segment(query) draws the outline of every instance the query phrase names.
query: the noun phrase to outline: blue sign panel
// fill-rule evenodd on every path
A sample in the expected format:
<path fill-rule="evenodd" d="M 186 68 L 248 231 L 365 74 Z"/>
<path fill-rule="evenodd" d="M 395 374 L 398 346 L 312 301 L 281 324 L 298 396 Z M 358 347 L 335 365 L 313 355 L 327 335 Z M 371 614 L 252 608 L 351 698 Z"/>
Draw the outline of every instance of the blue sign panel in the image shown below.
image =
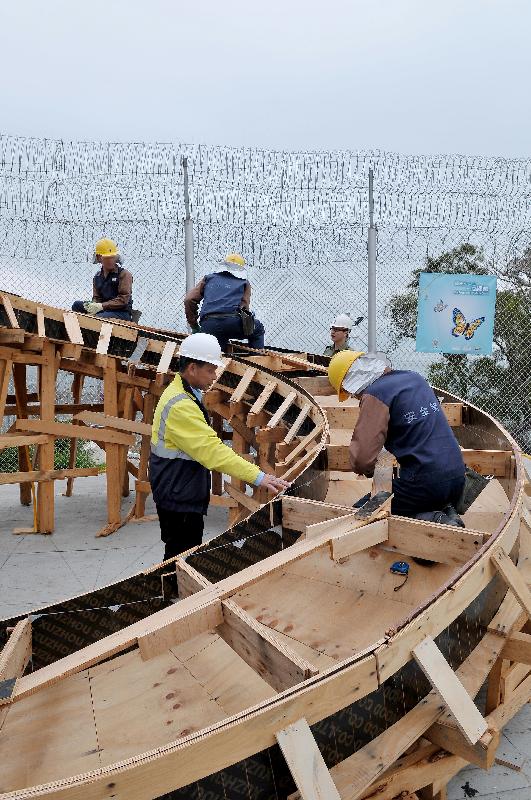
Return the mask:
<path fill-rule="evenodd" d="M 421 273 L 419 287 L 416 350 L 422 352 L 487 355 L 492 353 L 492 348 L 496 295 L 496 277 L 489 275 Z"/>

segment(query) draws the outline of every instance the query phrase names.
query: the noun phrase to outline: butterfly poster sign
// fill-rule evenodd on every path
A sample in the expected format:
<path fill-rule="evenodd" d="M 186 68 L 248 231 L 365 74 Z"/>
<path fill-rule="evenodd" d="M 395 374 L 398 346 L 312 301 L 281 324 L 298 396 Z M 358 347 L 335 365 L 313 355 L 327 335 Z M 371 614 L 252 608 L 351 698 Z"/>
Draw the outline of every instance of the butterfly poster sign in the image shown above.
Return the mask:
<path fill-rule="evenodd" d="M 496 296 L 496 276 L 486 275 L 429 273 L 420 273 L 416 345 L 416 351 L 423 352 L 487 355 L 492 353 L 492 349 Z"/>

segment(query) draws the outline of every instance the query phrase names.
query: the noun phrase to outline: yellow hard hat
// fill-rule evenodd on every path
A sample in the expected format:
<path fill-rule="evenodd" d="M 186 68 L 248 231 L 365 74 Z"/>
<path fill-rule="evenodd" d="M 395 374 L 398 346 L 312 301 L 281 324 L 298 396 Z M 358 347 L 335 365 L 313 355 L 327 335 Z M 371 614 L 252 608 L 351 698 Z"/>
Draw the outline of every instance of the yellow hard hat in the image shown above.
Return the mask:
<path fill-rule="evenodd" d="M 99 240 L 96 244 L 95 249 L 95 255 L 103 257 L 120 255 L 116 244 L 112 239 L 104 238 Z"/>
<path fill-rule="evenodd" d="M 342 389 L 342 383 L 348 371 L 352 365 L 360 356 L 365 354 L 362 352 L 347 350 L 343 350 L 334 355 L 331 360 L 328 369 L 328 375 L 329 381 L 333 388 L 337 391 L 338 399 L 342 402 L 349 398 L 349 393 Z"/>
<path fill-rule="evenodd" d="M 245 259 L 239 254 L 235 253 L 231 253 L 226 256 L 225 261 L 226 263 L 230 263 L 238 265 L 241 267 L 245 266 Z"/>

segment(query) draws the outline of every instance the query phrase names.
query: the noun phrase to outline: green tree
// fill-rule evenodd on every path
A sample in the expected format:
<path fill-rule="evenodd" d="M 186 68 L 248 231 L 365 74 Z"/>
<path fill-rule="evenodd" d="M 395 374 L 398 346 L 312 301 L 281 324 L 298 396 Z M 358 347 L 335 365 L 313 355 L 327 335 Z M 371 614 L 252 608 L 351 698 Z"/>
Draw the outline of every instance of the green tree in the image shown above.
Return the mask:
<path fill-rule="evenodd" d="M 512 260 L 500 271 L 486 265 L 482 250 L 469 243 L 464 244 L 435 258 L 427 257 L 425 265 L 414 271 L 406 292 L 394 296 L 389 303 L 389 310 L 395 331 L 393 344 L 395 348 L 403 339 L 415 338 L 417 314 L 419 276 L 421 272 L 465 274 L 497 274 L 499 279 L 496 305 L 493 356 L 469 357 L 465 355 L 445 354 L 430 366 L 428 376 L 430 382 L 476 404 L 502 421 L 524 448 L 531 448 L 531 249 L 526 250 L 522 256 Z"/>

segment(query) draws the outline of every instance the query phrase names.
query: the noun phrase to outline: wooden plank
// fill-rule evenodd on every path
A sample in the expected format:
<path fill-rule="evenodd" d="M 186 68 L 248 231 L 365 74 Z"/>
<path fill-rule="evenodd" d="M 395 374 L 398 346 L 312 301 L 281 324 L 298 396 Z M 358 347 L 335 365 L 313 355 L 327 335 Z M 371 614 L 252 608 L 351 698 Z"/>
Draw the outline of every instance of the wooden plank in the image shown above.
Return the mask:
<path fill-rule="evenodd" d="M 182 643 L 204 632 L 212 630 L 223 623 L 224 617 L 220 600 L 215 601 L 194 610 L 178 619 L 172 624 L 160 629 L 150 631 L 141 636 L 137 640 L 142 660 L 146 661 L 160 655 L 174 646 Z"/>
<path fill-rule="evenodd" d="M 26 333 L 23 329 L 17 328 L 11 329 L 0 329 L 0 345 L 22 344 L 25 342 Z"/>
<path fill-rule="evenodd" d="M 0 473 L 0 485 L 4 485 L 28 482 L 41 482 L 59 480 L 64 480 L 70 478 L 97 476 L 101 473 L 98 467 L 92 467 L 90 468 L 68 468 L 55 470 L 45 470 L 41 471 L 37 470 L 24 471 L 11 473 Z"/>
<path fill-rule="evenodd" d="M 0 653 L 0 683 L 7 679 L 20 677 L 23 673 L 26 666 L 32 654 L 32 628 L 30 618 L 25 618 L 17 622 L 6 643 Z"/>
<path fill-rule="evenodd" d="M 328 532 L 332 538 L 337 538 L 338 535 L 343 535 L 350 534 L 352 531 L 365 526 L 372 522 L 390 516 L 390 511 L 391 497 L 390 497 L 369 514 L 360 515 L 361 508 L 338 520 L 334 519 L 311 525 L 306 527 L 305 533 L 307 540 Z"/>
<path fill-rule="evenodd" d="M 92 436 L 95 430 L 99 434 L 112 435 L 112 440 L 108 441 L 105 449 L 106 455 L 106 461 L 107 519 L 108 525 L 98 532 L 97 536 L 113 532 L 121 523 L 121 491 L 122 487 L 121 474 L 121 464 L 123 454 L 116 437 L 123 437 L 121 444 L 128 446 L 132 443 L 133 437 L 129 434 L 101 429 L 91 429 Z M 117 364 L 115 358 L 110 358 L 104 369 L 103 379 L 104 401 L 104 414 L 114 417 L 118 416 L 118 399 Z"/>
<path fill-rule="evenodd" d="M 340 796 L 317 745 L 306 719 L 302 718 L 277 733 L 276 738 L 281 749 L 291 774 L 303 800 L 341 800 Z"/>
<path fill-rule="evenodd" d="M 43 434 L 23 435 L 8 434 L 0 436 L 0 450 L 8 448 L 25 446 L 30 445 L 37 445 L 49 443 L 51 440 L 53 443 L 53 436 Z"/>
<path fill-rule="evenodd" d="M 39 386 L 41 410 L 41 420 L 17 420 L 16 429 L 21 425 L 23 430 L 36 430 L 43 433 L 54 433 L 54 430 L 44 430 L 48 426 L 54 426 L 55 406 L 55 384 L 57 372 L 56 347 L 48 340 L 44 340 L 43 345 L 43 362 L 39 369 Z M 39 533 L 52 533 L 54 529 L 54 506 L 55 502 L 54 493 L 54 483 L 49 481 L 37 483 L 37 529 Z M 49 471 L 54 469 L 54 441 L 52 440 L 39 446 L 38 465 L 40 471 Z"/>
<path fill-rule="evenodd" d="M 494 765 L 496 754 L 500 739 L 500 731 L 489 729 L 482 736 L 474 746 L 469 743 L 455 724 L 451 724 L 438 722 L 429 728 L 424 735 L 428 740 L 449 752 L 483 769 L 488 770 Z"/>
<path fill-rule="evenodd" d="M 211 586 L 211 583 L 188 563 L 184 558 L 178 557 L 174 562 L 177 581 L 179 600 L 196 593 L 198 591 Z"/>
<path fill-rule="evenodd" d="M 491 559 L 497 570 L 505 581 L 529 619 L 531 620 L 531 593 L 524 579 L 518 569 L 501 547 L 495 550 L 491 555 Z"/>
<path fill-rule="evenodd" d="M 243 376 L 233 392 L 229 400 L 229 405 L 237 403 L 241 401 L 250 384 L 256 375 L 257 370 L 253 367 L 248 367 L 245 371 Z"/>
<path fill-rule="evenodd" d="M 152 426 L 143 422 L 131 420 L 96 412 L 88 411 L 84 411 L 75 415 L 74 419 L 83 421 L 86 423 L 92 423 L 99 426 L 106 426 L 118 430 L 140 435 L 151 436 Z"/>
<path fill-rule="evenodd" d="M 387 541 L 388 535 L 388 519 L 383 519 L 364 525 L 363 529 L 358 526 L 354 527 L 350 532 L 346 531 L 340 536 L 331 540 L 332 558 L 336 561 L 342 561 L 354 554 Z"/>
<path fill-rule="evenodd" d="M 339 445 L 329 444 L 327 447 L 328 465 L 329 469 L 346 472 L 352 472 L 350 457 L 349 445 Z"/>
<path fill-rule="evenodd" d="M 38 337 L 42 338 L 46 338 L 45 325 L 44 308 L 41 306 L 36 306 L 37 333 Z"/>
<path fill-rule="evenodd" d="M 259 428 L 256 433 L 256 442 L 259 444 L 278 443 L 282 442 L 286 433 L 286 427 L 282 425 L 274 428 Z"/>
<path fill-rule="evenodd" d="M 271 428 L 275 427 L 280 421 L 284 415 L 291 406 L 295 401 L 297 397 L 297 392 L 291 390 L 280 406 L 268 422 L 266 427 Z"/>
<path fill-rule="evenodd" d="M 235 488 L 229 481 L 225 481 L 224 486 L 225 490 L 234 500 L 248 510 L 253 513 L 259 510 L 264 505 L 254 499 L 251 495 L 247 495 L 246 493 Z"/>
<path fill-rule="evenodd" d="M 322 445 L 320 443 L 305 453 L 290 467 L 286 471 L 284 465 L 277 464 L 275 467 L 275 474 L 287 481 L 290 481 L 299 476 L 306 467 L 310 461 L 312 461 L 322 449 Z"/>
<path fill-rule="evenodd" d="M 352 508 L 345 508 L 331 504 L 289 496 L 284 496 L 281 498 L 282 508 L 282 525 L 287 528 L 304 532 L 309 525 L 330 521 L 334 519 L 354 514 Z"/>
<path fill-rule="evenodd" d="M 523 664 L 531 665 L 531 635 L 526 633 L 518 632 L 514 632 L 507 640 L 502 655 L 503 658 Z"/>
<path fill-rule="evenodd" d="M 0 293 L 0 298 L 4 307 L 4 310 L 8 320 L 10 326 L 15 329 L 20 327 L 11 302 L 10 298 L 4 293 Z"/>
<path fill-rule="evenodd" d="M 489 450 L 461 449 L 462 455 L 466 465 L 483 475 L 493 475 L 496 477 L 509 477 L 511 470 L 511 462 L 512 450 Z"/>
<path fill-rule="evenodd" d="M 127 445 L 133 444 L 133 436 L 118 431 L 78 426 L 68 423 L 61 423 L 50 420 L 17 420 L 16 425 L 16 430 L 27 431 L 33 431 L 63 438 L 80 438 L 84 440 L 114 444 Z"/>
<path fill-rule="evenodd" d="M 463 403 L 459 402 L 444 402 L 440 404 L 451 427 L 458 427 L 462 425 Z"/>
<path fill-rule="evenodd" d="M 269 399 L 277 387 L 278 385 L 278 381 L 268 381 L 262 390 L 249 410 L 249 414 L 259 414 L 262 410 Z"/>
<path fill-rule="evenodd" d="M 290 444 L 297 434 L 300 428 L 304 422 L 308 415 L 312 407 L 311 403 L 306 403 L 302 408 L 299 414 L 294 422 L 288 431 L 283 441 L 286 444 Z"/>
<path fill-rule="evenodd" d="M 177 346 L 177 342 L 165 341 L 164 348 L 157 366 L 157 374 L 161 375 L 167 373 L 169 369 L 172 360 Z"/>
<path fill-rule="evenodd" d="M 471 559 L 483 545 L 483 534 L 478 531 L 470 531 L 466 529 L 432 523 L 393 515 L 389 523 L 389 539 L 388 546 L 398 553 L 428 559 L 439 563 L 462 564 Z"/>
<path fill-rule="evenodd" d="M 79 403 L 82 395 L 85 377 L 82 374 L 76 373 L 73 378 L 72 389 L 72 395 L 75 403 Z M 78 443 L 77 439 L 74 438 L 70 440 L 69 453 L 69 458 L 68 467 L 72 468 L 76 467 Z M 64 495 L 68 497 L 72 496 L 74 483 L 74 478 L 68 478 Z"/>
<path fill-rule="evenodd" d="M 96 349 L 96 353 L 100 355 L 107 355 L 109 345 L 113 330 L 113 325 L 108 322 L 103 322 L 101 328 Z"/>
<path fill-rule="evenodd" d="M 219 634 L 252 669 L 256 671 L 270 686 L 279 691 L 295 686 L 319 671 L 315 666 L 302 658 L 284 642 L 280 641 L 270 629 L 258 622 L 234 601 L 229 599 L 222 601 L 223 623 L 218 629 Z"/>
<path fill-rule="evenodd" d="M 279 462 L 277 465 L 278 469 L 283 469 L 293 462 L 324 429 L 324 424 L 320 423 L 314 427 L 312 431 L 300 441 L 296 447 L 291 451 L 284 461 Z"/>
<path fill-rule="evenodd" d="M 487 730 L 487 723 L 480 713 L 467 692 L 449 665 L 431 637 L 427 636 L 412 652 L 414 659 L 437 692 L 450 710 L 459 728 L 470 745 L 475 745 Z"/>
<path fill-rule="evenodd" d="M 66 331 L 70 342 L 77 345 L 84 345 L 84 342 L 77 314 L 72 311 L 64 311 L 63 318 Z"/>

